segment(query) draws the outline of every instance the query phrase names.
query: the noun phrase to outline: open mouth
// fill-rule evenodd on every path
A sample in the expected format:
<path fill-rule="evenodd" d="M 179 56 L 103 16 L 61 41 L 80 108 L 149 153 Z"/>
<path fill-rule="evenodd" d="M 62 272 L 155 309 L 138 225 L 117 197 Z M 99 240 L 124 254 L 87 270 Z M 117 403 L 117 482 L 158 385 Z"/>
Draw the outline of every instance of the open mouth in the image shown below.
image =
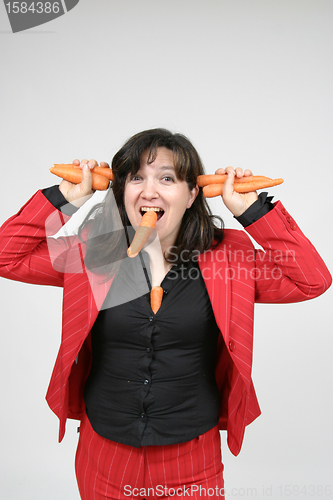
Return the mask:
<path fill-rule="evenodd" d="M 164 210 L 159 207 L 141 207 L 140 210 L 141 215 L 143 216 L 145 212 L 150 211 L 155 211 L 157 215 L 157 221 L 161 219 L 161 218 L 164 214 Z"/>

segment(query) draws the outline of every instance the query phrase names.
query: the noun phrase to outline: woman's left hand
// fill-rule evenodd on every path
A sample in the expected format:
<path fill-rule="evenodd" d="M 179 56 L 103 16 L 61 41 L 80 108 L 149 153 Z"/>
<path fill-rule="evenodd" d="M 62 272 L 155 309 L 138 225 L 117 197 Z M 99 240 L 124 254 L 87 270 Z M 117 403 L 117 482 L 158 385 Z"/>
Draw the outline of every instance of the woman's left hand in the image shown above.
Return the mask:
<path fill-rule="evenodd" d="M 235 177 L 240 178 L 244 176 L 248 177 L 253 175 L 251 171 L 247 168 L 244 172 L 241 168 L 226 167 L 225 169 L 221 168 L 217 169 L 215 174 L 229 174 L 223 186 L 223 191 L 222 198 L 225 205 L 232 213 L 233 215 L 237 217 L 244 213 L 258 198 L 257 192 L 255 191 L 247 193 L 237 193 L 233 188 L 234 181 Z"/>

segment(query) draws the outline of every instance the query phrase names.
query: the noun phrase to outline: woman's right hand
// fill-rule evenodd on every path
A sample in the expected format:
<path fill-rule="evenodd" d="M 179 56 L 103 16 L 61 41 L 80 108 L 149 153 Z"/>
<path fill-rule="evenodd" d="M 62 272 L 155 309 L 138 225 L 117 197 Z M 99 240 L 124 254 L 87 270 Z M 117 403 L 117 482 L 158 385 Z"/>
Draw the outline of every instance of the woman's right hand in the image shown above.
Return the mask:
<path fill-rule="evenodd" d="M 62 180 L 59 186 L 59 189 L 68 202 L 78 207 L 82 205 L 93 195 L 94 191 L 92 188 L 92 176 L 90 170 L 98 165 L 97 161 L 93 159 L 89 160 L 85 159 L 81 160 L 75 159 L 72 164 L 82 169 L 82 180 L 80 184 L 75 184 L 65 180 Z M 106 162 L 101 162 L 100 166 L 105 167 L 109 166 Z"/>

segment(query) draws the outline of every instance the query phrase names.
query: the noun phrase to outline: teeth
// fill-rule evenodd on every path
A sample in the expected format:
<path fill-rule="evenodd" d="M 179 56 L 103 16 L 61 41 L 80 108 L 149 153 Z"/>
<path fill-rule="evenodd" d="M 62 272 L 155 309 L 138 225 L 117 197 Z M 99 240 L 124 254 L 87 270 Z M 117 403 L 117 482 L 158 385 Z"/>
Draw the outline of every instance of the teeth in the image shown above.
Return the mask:
<path fill-rule="evenodd" d="M 141 211 L 152 211 L 159 212 L 164 210 L 158 207 L 143 207 L 142 206 Z"/>

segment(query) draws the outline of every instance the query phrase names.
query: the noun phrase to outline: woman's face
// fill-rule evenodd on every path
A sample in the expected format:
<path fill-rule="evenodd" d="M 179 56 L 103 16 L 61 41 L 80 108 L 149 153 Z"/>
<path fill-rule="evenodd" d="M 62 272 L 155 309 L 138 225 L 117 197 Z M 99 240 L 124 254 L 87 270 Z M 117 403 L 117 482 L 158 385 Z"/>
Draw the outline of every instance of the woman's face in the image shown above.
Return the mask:
<path fill-rule="evenodd" d="M 198 186 L 190 190 L 186 181 L 182 181 L 177 178 L 174 165 L 173 152 L 166 148 L 162 147 L 157 149 L 157 156 L 153 163 L 147 164 L 148 155 L 148 151 L 143 153 L 139 170 L 135 175 L 129 174 L 125 184 L 124 201 L 127 214 L 132 226 L 138 226 L 144 213 L 149 208 L 156 209 L 158 218 L 156 227 L 163 252 L 175 243 L 181 224 L 182 218 L 187 208 L 191 206 L 197 195 L 198 191 Z"/>

